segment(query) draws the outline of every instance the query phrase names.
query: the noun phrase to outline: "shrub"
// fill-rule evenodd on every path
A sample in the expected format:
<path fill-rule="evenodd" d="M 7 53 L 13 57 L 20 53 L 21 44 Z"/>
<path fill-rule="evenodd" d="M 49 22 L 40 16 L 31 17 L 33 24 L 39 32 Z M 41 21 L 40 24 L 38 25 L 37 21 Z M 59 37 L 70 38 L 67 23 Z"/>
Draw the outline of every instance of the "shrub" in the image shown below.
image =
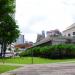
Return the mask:
<path fill-rule="evenodd" d="M 75 45 L 71 44 L 61 44 L 59 45 L 46 46 L 42 47 L 35 47 L 27 50 L 21 53 L 20 56 L 33 56 L 31 55 L 38 57 L 51 58 L 55 59 L 60 58 L 58 59 L 65 58 L 71 58 L 75 57 Z"/>

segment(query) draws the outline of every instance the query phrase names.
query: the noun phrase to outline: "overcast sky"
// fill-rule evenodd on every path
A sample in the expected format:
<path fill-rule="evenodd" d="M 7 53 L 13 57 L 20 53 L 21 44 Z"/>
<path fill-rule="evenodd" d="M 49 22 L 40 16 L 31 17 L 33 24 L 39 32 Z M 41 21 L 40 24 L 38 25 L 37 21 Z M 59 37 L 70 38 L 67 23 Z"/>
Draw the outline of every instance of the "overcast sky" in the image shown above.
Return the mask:
<path fill-rule="evenodd" d="M 58 29 L 61 31 L 65 30 L 65 28 L 69 26 L 73 23 L 75 22 L 75 0 L 16 0 L 16 19 L 22 34 L 26 35 L 25 36 L 25 38 L 27 41 L 31 41 L 35 42 L 36 41 L 36 37 L 39 32 L 40 34 L 42 30 L 49 31 L 49 30 Z"/>

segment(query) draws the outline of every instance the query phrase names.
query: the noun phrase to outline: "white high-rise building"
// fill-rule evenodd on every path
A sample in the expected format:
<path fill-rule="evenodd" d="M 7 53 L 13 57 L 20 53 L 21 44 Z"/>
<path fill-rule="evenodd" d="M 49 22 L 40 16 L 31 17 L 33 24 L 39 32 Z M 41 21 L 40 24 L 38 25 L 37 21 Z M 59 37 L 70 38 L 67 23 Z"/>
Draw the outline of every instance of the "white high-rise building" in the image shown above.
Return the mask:
<path fill-rule="evenodd" d="M 24 35 L 21 34 L 16 41 L 16 44 L 24 44 Z"/>

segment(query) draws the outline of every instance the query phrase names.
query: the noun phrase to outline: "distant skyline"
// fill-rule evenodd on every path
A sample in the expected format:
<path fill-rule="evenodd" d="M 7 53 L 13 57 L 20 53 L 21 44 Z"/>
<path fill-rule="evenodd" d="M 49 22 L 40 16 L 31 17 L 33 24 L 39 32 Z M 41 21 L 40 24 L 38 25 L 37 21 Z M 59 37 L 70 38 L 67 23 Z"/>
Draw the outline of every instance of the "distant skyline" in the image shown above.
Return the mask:
<path fill-rule="evenodd" d="M 61 31 L 65 30 L 65 28 L 69 26 L 75 22 L 75 0 L 16 0 L 16 19 L 22 34 L 26 35 L 25 36 L 25 38 L 27 41 L 31 41 L 35 42 L 36 41 L 36 37 L 39 32 L 40 34 L 42 30 L 49 31 L 49 30 L 58 29 Z"/>

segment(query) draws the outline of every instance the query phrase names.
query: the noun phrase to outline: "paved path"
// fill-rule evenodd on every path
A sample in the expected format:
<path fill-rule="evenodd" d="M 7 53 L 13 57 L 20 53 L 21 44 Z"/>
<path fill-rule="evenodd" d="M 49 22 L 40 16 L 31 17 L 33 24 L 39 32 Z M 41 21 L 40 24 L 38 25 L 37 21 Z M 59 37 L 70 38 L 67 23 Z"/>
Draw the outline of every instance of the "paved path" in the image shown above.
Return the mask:
<path fill-rule="evenodd" d="M 31 64 L 31 65 L 26 65 L 24 67 L 21 67 L 22 68 L 16 69 L 16 70 L 10 71 L 8 72 L 8 74 L 2 74 L 2 75 L 13 75 L 14 74 L 14 75 L 75 75 L 75 63 L 59 63 L 59 64 L 56 63 L 56 64 L 36 64 L 36 65 L 33 65 Z M 11 73 L 9 74 L 9 73 Z"/>

